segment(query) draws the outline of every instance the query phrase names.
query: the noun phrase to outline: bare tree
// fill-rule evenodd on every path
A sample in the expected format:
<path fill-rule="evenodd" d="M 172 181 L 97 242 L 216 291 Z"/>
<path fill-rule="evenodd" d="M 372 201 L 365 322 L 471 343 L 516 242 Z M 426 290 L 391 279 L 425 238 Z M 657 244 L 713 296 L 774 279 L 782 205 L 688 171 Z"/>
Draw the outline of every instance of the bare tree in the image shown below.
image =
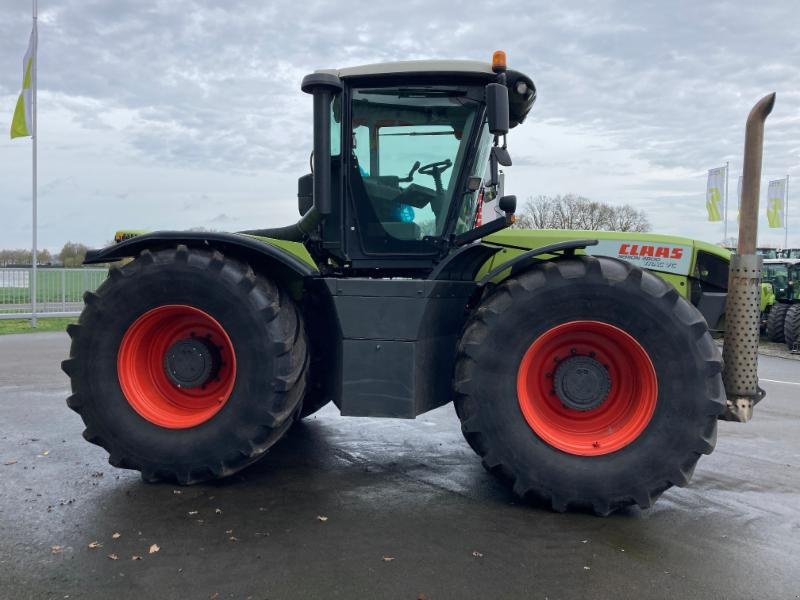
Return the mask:
<path fill-rule="evenodd" d="M 65 267 L 76 267 L 81 266 L 86 254 L 88 247 L 80 243 L 67 242 L 63 247 L 58 256 L 60 260 Z"/>
<path fill-rule="evenodd" d="M 650 225 L 644 212 L 637 210 L 629 205 L 615 206 L 602 202 L 594 201 L 572 194 L 561 196 L 540 196 L 529 198 L 517 216 L 516 226 L 520 228 L 583 230 L 650 231 Z"/>
<path fill-rule="evenodd" d="M 609 221 L 610 225 L 609 230 L 622 231 L 647 232 L 651 227 L 644 212 L 637 210 L 628 204 L 613 208 Z"/>

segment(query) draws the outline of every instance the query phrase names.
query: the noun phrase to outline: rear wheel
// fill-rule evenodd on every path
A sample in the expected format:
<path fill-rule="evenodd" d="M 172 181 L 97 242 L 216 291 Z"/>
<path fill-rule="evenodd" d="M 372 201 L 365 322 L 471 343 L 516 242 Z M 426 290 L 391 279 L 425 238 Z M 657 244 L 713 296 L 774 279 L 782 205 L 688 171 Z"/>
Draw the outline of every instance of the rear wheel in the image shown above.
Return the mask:
<path fill-rule="evenodd" d="M 797 345 L 800 344 L 800 303 L 791 305 L 787 312 L 784 325 L 785 325 L 785 340 L 790 350 L 794 350 Z"/>
<path fill-rule="evenodd" d="M 487 469 L 510 482 L 517 495 L 546 501 L 554 510 L 587 509 L 601 515 L 634 503 L 647 508 L 668 486 L 687 484 L 700 455 L 714 450 L 718 415 L 724 407 L 720 357 L 701 314 L 658 277 L 622 262 L 605 258 L 580 257 L 550 262 L 502 283 L 475 311 L 461 339 L 455 377 L 456 405 L 464 435 Z"/>
<path fill-rule="evenodd" d="M 307 360 L 306 337 L 299 313 L 289 295 L 246 265 L 214 251 L 179 248 L 142 253 L 135 261 L 110 271 L 110 277 L 96 292 L 85 295 L 86 307 L 77 324 L 68 329 L 72 342 L 70 357 L 61 366 L 71 379 L 73 393 L 67 404 L 85 420 L 84 438 L 108 450 L 110 464 L 140 471 L 146 480 L 169 479 L 185 484 L 227 476 L 254 462 L 285 433 L 298 412 L 305 387 Z"/>
<path fill-rule="evenodd" d="M 766 332 L 769 341 L 779 343 L 786 341 L 785 336 L 785 326 L 786 316 L 789 309 L 790 305 L 783 303 L 775 303 L 771 308 L 768 316 Z"/>

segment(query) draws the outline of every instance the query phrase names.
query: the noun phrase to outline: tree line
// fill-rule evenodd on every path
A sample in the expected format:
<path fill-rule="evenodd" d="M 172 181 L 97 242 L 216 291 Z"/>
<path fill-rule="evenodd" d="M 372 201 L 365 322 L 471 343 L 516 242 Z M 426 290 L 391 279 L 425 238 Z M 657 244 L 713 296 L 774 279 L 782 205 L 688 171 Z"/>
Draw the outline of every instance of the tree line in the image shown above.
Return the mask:
<path fill-rule="evenodd" d="M 54 256 L 48 249 L 42 249 L 37 251 L 37 265 L 49 265 L 58 264 L 67 267 L 80 267 L 88 249 L 86 245 L 69 241 L 63 246 L 59 253 Z M 0 252 L 0 267 L 23 266 L 28 266 L 32 265 L 32 253 L 31 249 L 2 249 Z"/>
<path fill-rule="evenodd" d="M 526 229 L 598 230 L 644 232 L 650 231 L 651 227 L 645 213 L 628 204 L 620 205 L 613 205 L 572 194 L 551 196 L 541 195 L 529 198 L 518 212 L 515 227 Z"/>

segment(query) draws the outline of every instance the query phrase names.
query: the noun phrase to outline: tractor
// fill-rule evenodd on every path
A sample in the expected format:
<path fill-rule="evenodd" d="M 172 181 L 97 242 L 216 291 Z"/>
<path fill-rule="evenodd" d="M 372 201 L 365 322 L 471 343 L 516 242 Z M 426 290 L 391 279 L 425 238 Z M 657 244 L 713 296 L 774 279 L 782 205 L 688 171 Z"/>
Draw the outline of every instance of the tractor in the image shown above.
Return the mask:
<path fill-rule="evenodd" d="M 766 335 L 771 342 L 786 343 L 790 350 L 796 350 L 795 346 L 800 342 L 800 259 L 796 258 L 765 259 L 762 269 L 762 281 L 771 287 L 773 298 L 766 317 Z"/>
<path fill-rule="evenodd" d="M 85 422 L 84 438 L 108 450 L 111 465 L 140 471 L 143 480 L 189 484 L 230 476 L 258 460 L 297 422 L 332 402 L 343 416 L 411 418 L 453 401 L 464 437 L 488 470 L 507 482 L 515 494 L 558 510 L 578 509 L 604 515 L 627 506 L 649 507 L 668 487 L 687 484 L 699 457 L 714 450 L 718 418 L 745 422 L 764 393 L 758 386 L 752 340 L 757 339 L 760 262 L 750 230 L 756 220 L 763 123 L 772 108 L 774 94 L 757 103 L 748 120 L 739 253 L 728 262 L 690 239 L 616 247 L 628 260 L 606 256 L 597 234 L 536 242 L 541 232 L 502 231 L 514 223 L 515 196 L 498 197 L 498 218 L 476 223 L 481 194 L 497 194 L 501 168 L 512 164 L 506 135 L 525 121 L 537 96 L 531 77 L 506 67 L 505 53 L 497 51 L 491 61 L 409 61 L 318 71 L 304 77 L 301 88 L 313 98 L 312 172 L 298 179 L 299 222 L 290 226 L 229 233 L 163 231 L 119 236 L 117 244 L 87 253 L 86 264 L 118 263 L 97 291 L 87 293 L 79 322 L 69 327 L 70 357 L 61 364 L 73 387 L 67 403 Z M 709 332 L 724 305 L 726 318 L 725 365 Z M 661 261 L 663 278 L 646 269 Z"/>

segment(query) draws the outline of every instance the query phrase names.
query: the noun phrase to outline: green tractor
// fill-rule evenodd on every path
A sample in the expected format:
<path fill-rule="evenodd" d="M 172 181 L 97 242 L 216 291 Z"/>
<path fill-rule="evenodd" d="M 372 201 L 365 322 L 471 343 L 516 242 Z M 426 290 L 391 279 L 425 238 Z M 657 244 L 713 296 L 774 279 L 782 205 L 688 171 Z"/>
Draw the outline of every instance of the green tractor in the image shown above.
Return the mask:
<path fill-rule="evenodd" d="M 800 259 L 783 258 L 765 260 L 762 269 L 762 281 L 771 288 L 772 294 L 771 302 L 768 308 L 766 320 L 766 335 L 771 342 L 786 343 L 790 350 L 797 350 L 797 346 L 800 341 Z"/>
<path fill-rule="evenodd" d="M 649 507 L 669 486 L 686 485 L 700 456 L 714 449 L 718 418 L 746 421 L 763 394 L 725 390 L 720 352 L 708 332 L 718 322 L 728 291 L 727 252 L 683 238 L 620 240 L 593 232 L 574 234 L 504 230 L 514 222 L 515 197 L 499 198 L 500 217 L 476 226 L 480 195 L 497 192 L 500 167 L 511 165 L 506 133 L 524 122 L 537 96 L 532 79 L 506 67 L 502 53 L 492 61 L 411 61 L 314 72 L 303 79 L 302 90 L 314 96 L 313 172 L 298 179 L 299 222 L 287 227 L 250 230 L 236 234 L 166 231 L 120 237 L 118 244 L 88 253 L 87 264 L 123 261 L 95 293 L 87 293 L 79 323 L 68 328 L 73 344 L 63 367 L 73 387 L 67 404 L 83 418 L 85 439 L 108 450 L 111 465 L 140 471 L 144 480 L 189 484 L 228 476 L 257 461 L 296 422 L 331 402 L 346 416 L 411 418 L 453 401 L 465 437 L 489 471 L 504 479 L 521 498 L 542 500 L 555 510 L 580 509 L 602 514 L 630 505 Z M 756 310 L 737 298 L 739 308 Z"/>

